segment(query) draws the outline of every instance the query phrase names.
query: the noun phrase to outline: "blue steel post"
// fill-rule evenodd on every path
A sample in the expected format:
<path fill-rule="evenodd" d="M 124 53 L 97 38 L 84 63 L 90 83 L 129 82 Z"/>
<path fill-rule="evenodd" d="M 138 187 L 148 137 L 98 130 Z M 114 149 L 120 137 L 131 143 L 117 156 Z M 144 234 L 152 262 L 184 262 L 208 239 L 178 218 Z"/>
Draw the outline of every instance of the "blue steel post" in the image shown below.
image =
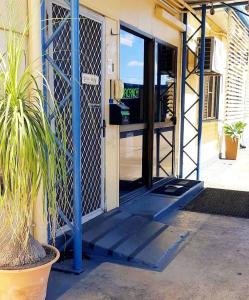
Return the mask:
<path fill-rule="evenodd" d="M 80 65 L 79 42 L 79 0 L 71 0 L 71 50 L 72 56 L 71 60 L 72 70 L 72 104 L 73 126 L 73 141 L 74 149 L 73 162 L 74 184 L 74 271 L 79 274 L 82 270 L 82 245 L 81 206 L 81 171 L 80 173 L 81 165 L 80 132 Z"/>
<path fill-rule="evenodd" d="M 201 32 L 201 48 L 199 62 L 200 60 L 200 69 L 199 90 L 199 107 L 198 128 L 198 139 L 197 160 L 197 180 L 201 179 L 200 178 L 200 173 L 201 153 L 202 133 L 202 129 L 203 109 L 204 87 L 204 74 L 205 54 L 205 42 L 206 22 L 206 4 L 202 5 L 202 11 Z"/>
<path fill-rule="evenodd" d="M 183 21 L 186 26 L 186 31 L 183 32 L 182 47 L 182 69 L 181 88 L 181 114 L 180 133 L 180 160 L 179 177 L 183 179 L 183 162 L 184 162 L 183 158 L 184 152 L 183 153 L 184 141 L 184 123 L 185 117 L 184 119 L 185 113 L 185 82 L 186 78 L 187 60 L 187 14 L 186 12 L 183 16 Z"/>

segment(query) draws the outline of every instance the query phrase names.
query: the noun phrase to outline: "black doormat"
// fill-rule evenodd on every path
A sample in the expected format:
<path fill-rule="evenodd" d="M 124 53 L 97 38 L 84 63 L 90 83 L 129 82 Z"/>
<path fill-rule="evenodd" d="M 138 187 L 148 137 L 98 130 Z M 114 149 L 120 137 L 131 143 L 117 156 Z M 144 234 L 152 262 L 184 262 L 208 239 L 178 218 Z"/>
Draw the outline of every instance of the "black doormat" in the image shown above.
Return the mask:
<path fill-rule="evenodd" d="M 204 213 L 220 215 L 237 217 L 242 218 L 249 218 L 249 192 L 229 190 L 210 188 L 206 188 L 199 196 L 186 205 L 183 209 L 188 211 Z"/>
<path fill-rule="evenodd" d="M 169 182 L 169 183 L 162 186 L 152 191 L 154 192 L 152 193 L 161 194 L 173 196 L 181 196 L 191 188 L 200 183 L 200 181 L 196 181 L 183 179 L 176 179 Z"/>

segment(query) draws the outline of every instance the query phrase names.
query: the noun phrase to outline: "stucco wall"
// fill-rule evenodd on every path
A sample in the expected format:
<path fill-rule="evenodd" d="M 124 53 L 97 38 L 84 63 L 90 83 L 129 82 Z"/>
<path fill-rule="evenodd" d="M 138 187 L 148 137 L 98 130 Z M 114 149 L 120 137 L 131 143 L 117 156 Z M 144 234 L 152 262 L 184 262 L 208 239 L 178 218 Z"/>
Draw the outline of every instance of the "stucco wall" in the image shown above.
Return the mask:
<path fill-rule="evenodd" d="M 40 0 L 0 0 L 0 51 L 2 52 L 6 51 L 6 40 L 10 28 L 21 36 L 26 30 L 25 37 L 25 58 L 22 63 L 23 64 L 22 69 L 30 63 L 35 74 L 36 71 L 41 72 L 41 62 L 40 23 Z M 47 238 L 47 231 L 45 219 L 42 215 L 43 208 L 42 206 L 43 200 L 40 195 L 38 197 L 37 206 L 34 212 L 34 232 L 36 237 L 42 242 L 46 242 Z"/>
<path fill-rule="evenodd" d="M 98 0 L 80 0 L 80 3 L 102 14 L 107 17 L 111 18 L 117 21 L 122 21 L 134 26 L 134 27 L 170 43 L 178 47 L 180 42 L 181 37 L 180 33 L 176 30 L 168 26 L 163 22 L 156 18 L 154 11 L 155 5 L 155 0 L 136 0 L 138 1 L 128 0 L 123 1 L 121 0 L 104 0 L 106 1 Z"/>
<path fill-rule="evenodd" d="M 12 28 L 16 33 L 22 35 L 26 27 L 28 18 L 28 9 L 27 0 L 1 0 L 0 3 L 0 50 L 2 53 L 6 51 L 6 43 L 8 35 L 9 29 Z M 27 47 L 28 37 L 26 34 L 26 43 L 25 47 Z M 25 64 L 25 61 L 22 63 Z"/>

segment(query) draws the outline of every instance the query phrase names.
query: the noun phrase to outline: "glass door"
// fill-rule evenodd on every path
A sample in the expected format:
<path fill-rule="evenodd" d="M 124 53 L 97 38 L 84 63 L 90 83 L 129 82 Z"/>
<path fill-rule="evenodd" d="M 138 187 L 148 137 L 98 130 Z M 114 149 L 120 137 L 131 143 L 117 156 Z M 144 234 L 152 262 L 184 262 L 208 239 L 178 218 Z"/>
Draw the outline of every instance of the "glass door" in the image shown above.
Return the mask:
<path fill-rule="evenodd" d="M 144 133 L 146 129 L 146 120 L 144 111 L 145 101 L 144 93 L 145 79 L 144 63 L 145 61 L 145 39 L 141 36 L 129 30 L 121 28 L 120 33 L 120 78 L 124 83 L 124 95 L 122 101 L 130 110 L 130 125 L 120 126 L 120 194 L 122 195 L 132 191 L 144 185 L 143 176 L 143 155 Z"/>
<path fill-rule="evenodd" d="M 160 42 L 156 42 L 155 47 L 155 91 L 154 110 L 155 112 L 153 154 L 153 180 L 155 181 L 161 178 L 170 176 L 174 174 L 175 145 L 176 103 L 176 80 L 177 52 L 176 48 Z"/>

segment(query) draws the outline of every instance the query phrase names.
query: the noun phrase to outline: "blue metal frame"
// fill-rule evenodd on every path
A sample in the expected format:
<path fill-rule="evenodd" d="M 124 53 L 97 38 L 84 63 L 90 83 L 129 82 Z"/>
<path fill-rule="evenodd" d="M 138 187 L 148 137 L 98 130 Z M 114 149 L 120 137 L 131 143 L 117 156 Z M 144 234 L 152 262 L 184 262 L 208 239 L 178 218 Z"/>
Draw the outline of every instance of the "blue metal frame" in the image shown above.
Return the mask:
<path fill-rule="evenodd" d="M 187 31 L 183 33 L 183 41 L 182 64 L 182 75 L 181 98 L 181 124 L 180 128 L 181 132 L 180 145 L 180 159 L 179 178 L 188 178 L 196 172 L 196 179 L 199 180 L 200 176 L 201 153 L 202 131 L 203 100 L 204 96 L 204 74 L 205 52 L 205 42 L 206 20 L 206 7 L 205 3 L 202 7 L 202 15 L 200 20 L 195 14 L 191 13 L 193 15 L 200 25 L 192 35 L 188 39 L 187 35 Z M 200 50 L 198 54 L 193 51 L 189 46 L 189 42 L 191 42 L 195 36 L 200 32 L 201 30 L 201 45 Z M 185 103 L 186 85 L 198 98 L 187 110 Z M 196 91 L 194 87 L 189 84 L 188 80 L 192 75 L 196 75 L 196 72 L 199 67 L 199 91 Z M 198 121 L 196 126 L 187 116 L 187 113 L 196 106 L 198 106 Z M 192 138 L 191 138 L 186 143 L 184 139 L 185 133 L 185 121 L 196 131 Z M 186 175 L 184 171 L 184 167 L 185 155 L 194 163 L 194 168 Z M 192 153 L 188 153 L 186 147 L 191 143 L 196 141 L 197 138 L 197 156 L 195 159 L 192 155 Z M 195 56 L 197 62 L 193 69 L 189 71 L 188 65 L 188 61 L 187 57 L 189 52 Z M 188 16 L 186 12 L 183 17 L 183 21 L 187 28 L 188 20 Z"/>
<path fill-rule="evenodd" d="M 201 154 L 202 132 L 203 111 L 203 107 L 204 103 L 203 104 L 204 94 L 204 75 L 205 55 L 205 42 L 206 22 L 206 5 L 202 5 L 202 12 L 201 33 L 201 42 L 200 63 L 200 72 L 199 93 L 199 108 L 198 129 L 198 143 L 197 164 L 197 180 L 201 179 L 200 178 L 200 174 Z"/>
<path fill-rule="evenodd" d="M 74 212 L 75 216 L 74 225 L 74 268 L 77 272 L 81 272 L 82 268 L 82 240 L 81 207 L 81 157 L 80 134 L 80 65 L 79 42 L 79 0 L 71 0 L 71 32 L 72 46 L 71 50 L 72 54 L 72 98 L 73 130 L 74 158 L 73 162 L 74 170 Z"/>
<path fill-rule="evenodd" d="M 160 177 L 160 170 L 162 170 L 166 176 L 174 176 L 174 171 L 175 164 L 174 166 L 175 152 L 175 126 L 169 126 L 171 127 L 158 128 L 154 129 L 154 134 L 156 134 L 156 177 Z M 160 145 L 161 139 L 168 145 L 170 149 L 161 159 L 160 156 Z M 171 161 L 171 174 L 170 174 L 163 168 L 162 164 L 170 155 L 172 156 Z M 162 134 L 165 132 L 172 132 L 171 142 L 169 139 Z"/>
<path fill-rule="evenodd" d="M 59 209 L 59 215 L 72 230 L 72 235 L 68 242 L 73 240 L 74 251 L 73 254 L 73 266 L 66 269 L 64 268 L 65 271 L 71 271 L 75 273 L 79 273 L 83 271 L 82 250 L 82 239 L 81 208 L 82 204 L 81 193 L 81 158 L 80 135 L 80 65 L 79 42 L 79 0 L 64 0 L 69 8 L 69 13 L 65 19 L 61 23 L 59 27 L 53 33 L 50 37 L 47 37 L 47 31 L 46 0 L 41 0 L 41 32 L 42 54 L 42 68 L 44 77 L 43 86 L 43 92 L 45 100 L 45 108 L 50 121 L 54 118 L 54 114 L 49 115 L 47 103 L 47 83 L 46 79 L 47 75 L 47 63 L 68 83 L 71 88 L 71 92 L 62 100 L 60 106 L 64 106 L 66 102 L 72 100 L 72 115 L 73 137 L 73 174 L 74 180 L 73 184 L 74 192 L 74 220 L 73 225 Z M 71 73 L 71 80 L 64 74 L 49 55 L 48 50 L 49 46 L 60 32 L 70 17 L 71 25 L 71 50 L 72 54 L 71 59 L 72 70 Z"/>

